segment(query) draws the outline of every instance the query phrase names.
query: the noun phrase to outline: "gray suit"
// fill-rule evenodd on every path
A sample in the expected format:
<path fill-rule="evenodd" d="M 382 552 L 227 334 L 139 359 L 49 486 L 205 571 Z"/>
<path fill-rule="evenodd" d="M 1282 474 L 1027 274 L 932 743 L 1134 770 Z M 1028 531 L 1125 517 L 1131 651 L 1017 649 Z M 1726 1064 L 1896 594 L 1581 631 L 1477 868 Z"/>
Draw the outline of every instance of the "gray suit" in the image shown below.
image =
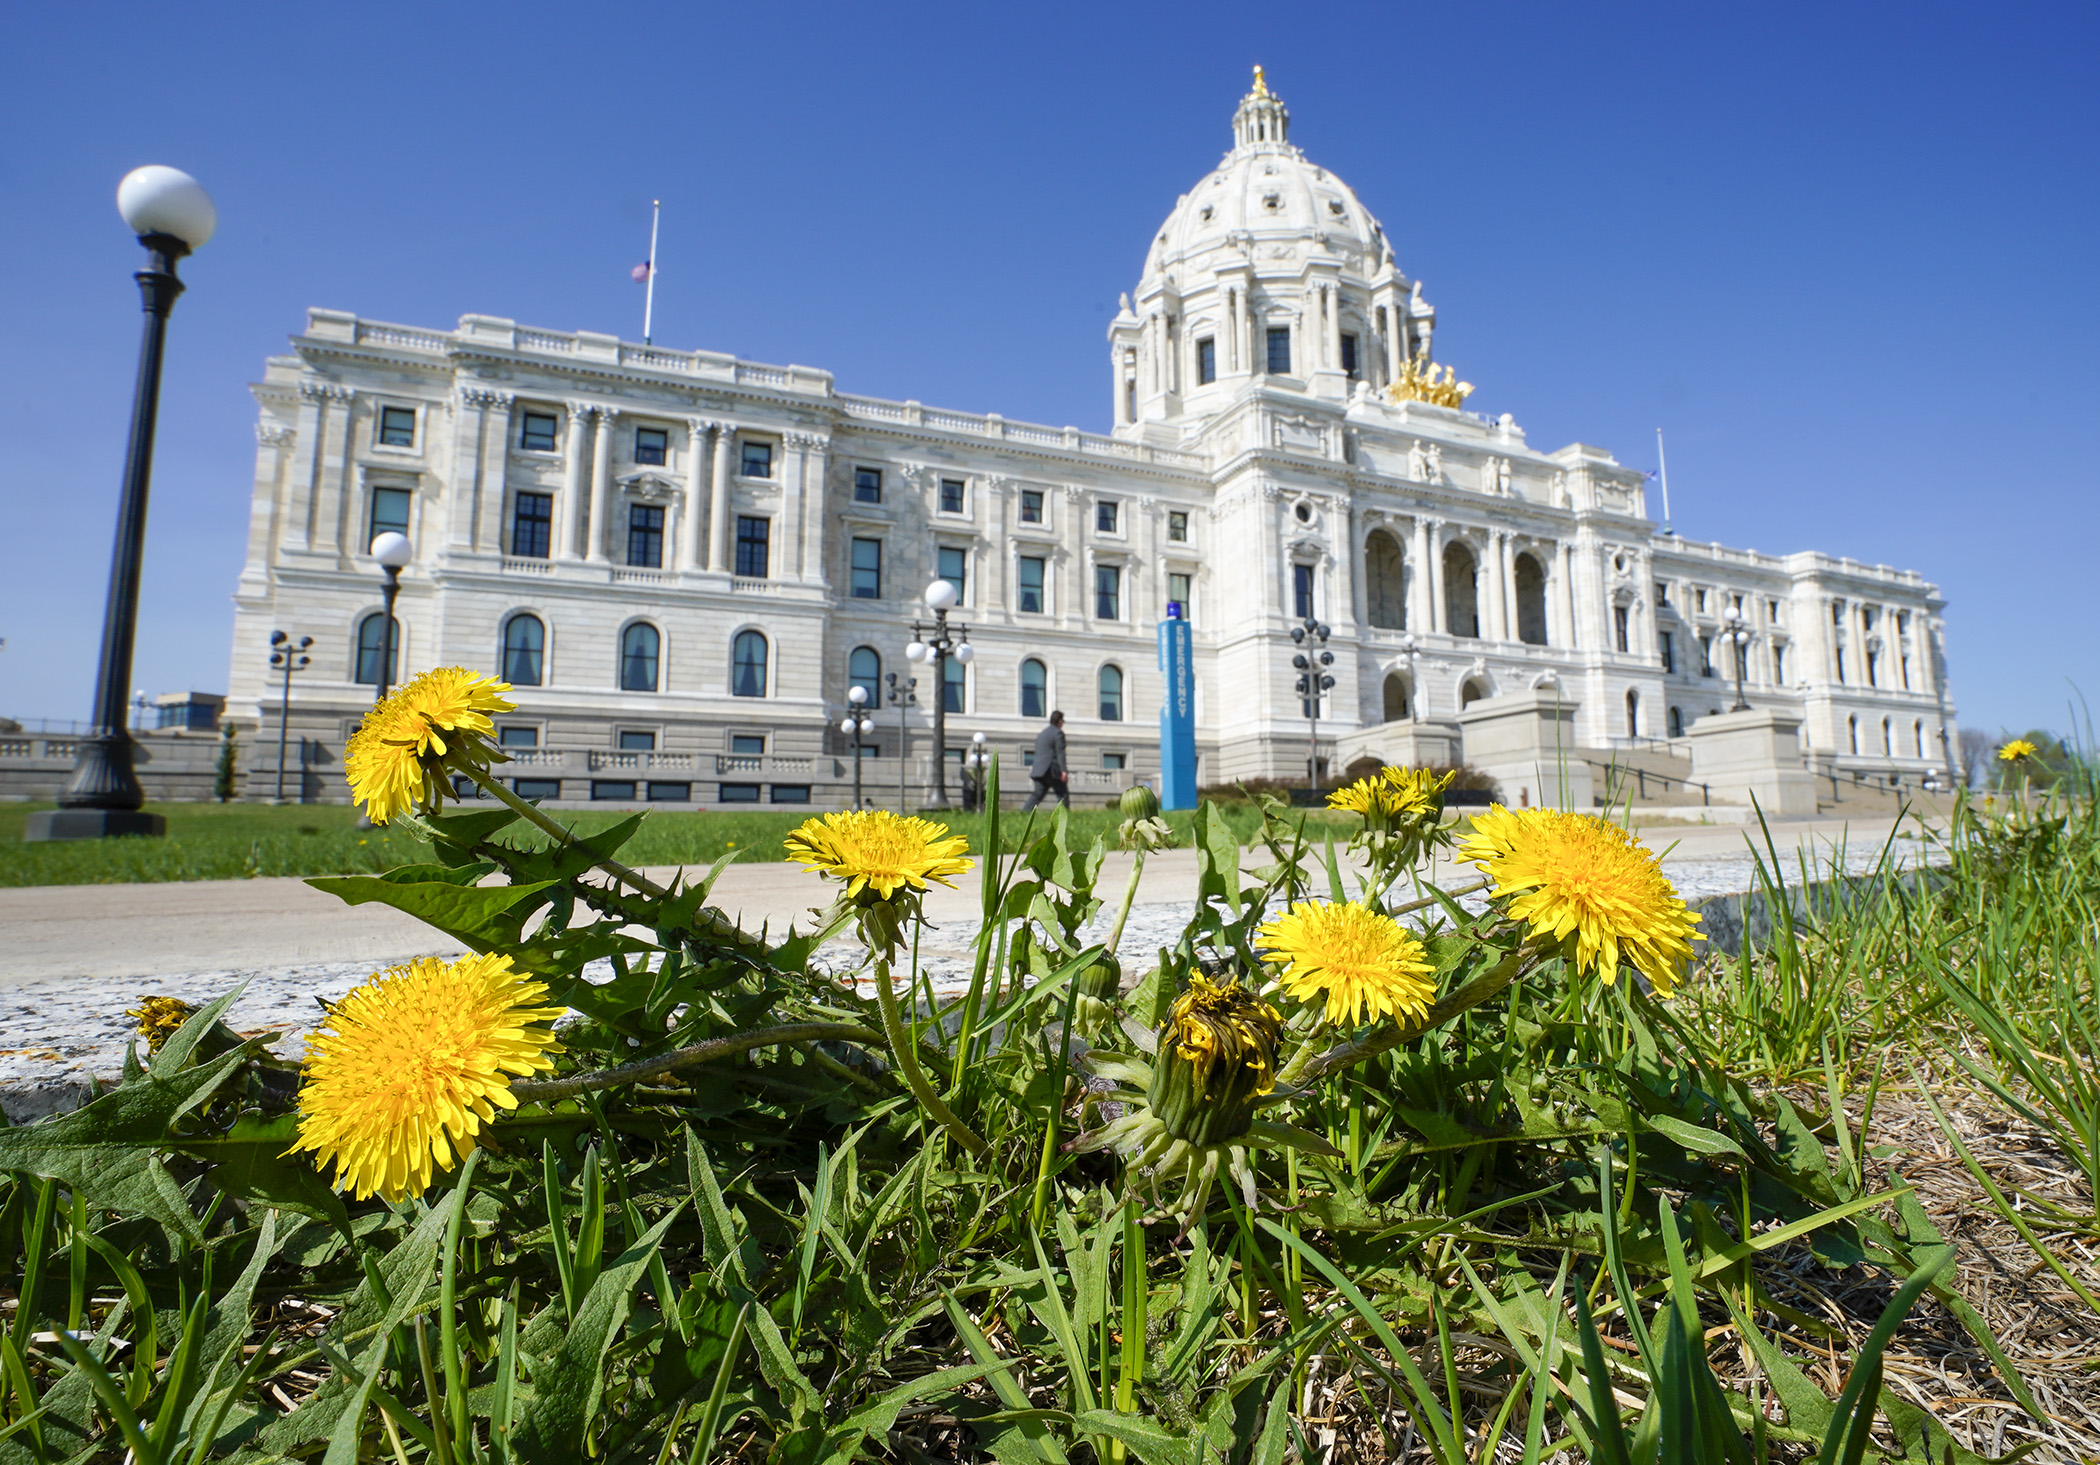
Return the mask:
<path fill-rule="evenodd" d="M 1041 730 L 1036 741 L 1031 773 L 1035 786 L 1033 794 L 1023 806 L 1024 811 L 1035 808 L 1046 796 L 1055 797 L 1059 802 L 1069 805 L 1065 760 L 1066 744 L 1063 729 L 1055 724 L 1048 724 Z"/>

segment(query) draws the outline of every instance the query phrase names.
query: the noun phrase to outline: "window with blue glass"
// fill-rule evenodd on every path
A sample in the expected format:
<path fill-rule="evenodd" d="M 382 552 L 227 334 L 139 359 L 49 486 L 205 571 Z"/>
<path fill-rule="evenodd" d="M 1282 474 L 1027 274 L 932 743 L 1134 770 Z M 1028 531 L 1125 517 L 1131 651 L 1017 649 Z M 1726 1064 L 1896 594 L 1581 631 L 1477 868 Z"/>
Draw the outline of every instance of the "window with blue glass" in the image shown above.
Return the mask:
<path fill-rule="evenodd" d="M 768 665 L 768 644 L 763 634 L 755 630 L 745 630 L 734 638 L 732 650 L 732 694 L 739 697 L 762 697 L 766 695 Z"/>
<path fill-rule="evenodd" d="M 772 473 L 773 445 L 763 442 L 743 442 L 740 451 L 740 472 L 742 476 L 753 478 L 770 478 Z"/>
<path fill-rule="evenodd" d="M 967 603 L 967 575 L 968 551 L 961 548 L 942 546 L 937 549 L 937 577 L 952 584 L 956 588 L 958 605 Z"/>
<path fill-rule="evenodd" d="M 1044 520 L 1044 495 L 1041 490 L 1031 489 L 1022 489 L 1020 499 L 1020 521 L 1024 523 L 1041 524 Z"/>
<path fill-rule="evenodd" d="M 944 659 L 943 667 L 943 698 L 946 711 L 959 714 L 965 712 L 966 681 L 967 669 L 959 660 L 951 656 Z"/>
<path fill-rule="evenodd" d="M 1314 567 L 1307 565 L 1294 565 L 1292 569 L 1294 613 L 1300 619 L 1314 617 Z"/>
<path fill-rule="evenodd" d="M 552 494 L 520 491 L 514 500 L 511 539 L 511 555 L 523 558 L 548 558 L 551 551 Z"/>
<path fill-rule="evenodd" d="M 1198 384 L 1212 384 L 1216 379 L 1216 349 L 1214 337 L 1198 339 L 1196 347 Z"/>
<path fill-rule="evenodd" d="M 653 568 L 661 568 L 665 512 L 662 507 L 636 504 L 629 507 L 627 562 L 629 566 Z"/>
<path fill-rule="evenodd" d="M 857 467 L 854 474 L 854 501 L 865 503 L 882 503 L 883 473 L 878 468 Z"/>
<path fill-rule="evenodd" d="M 652 465 L 661 466 L 667 464 L 669 435 L 667 429 L 637 426 L 634 436 L 634 461 L 639 465 Z"/>
<path fill-rule="evenodd" d="M 1107 620 L 1120 620 L 1120 568 L 1112 565 L 1096 565 L 1095 572 L 1096 618 Z"/>
<path fill-rule="evenodd" d="M 1167 577 L 1167 599 L 1180 606 L 1180 619 L 1193 623 L 1192 576 L 1186 573 L 1170 571 Z"/>
<path fill-rule="evenodd" d="M 408 535 L 411 513 L 412 491 L 406 488 L 381 486 L 371 489 L 370 520 L 366 542 L 368 546 L 380 534 L 388 531 Z"/>
<path fill-rule="evenodd" d="M 965 480 L 943 478 L 939 485 L 939 511 L 948 514 L 960 514 L 964 512 L 966 487 Z"/>
<path fill-rule="evenodd" d="M 1353 333 L 1343 333 L 1340 338 L 1342 368 L 1349 378 L 1354 379 L 1359 376 L 1358 353 L 1358 338 Z"/>
<path fill-rule="evenodd" d="M 657 735 L 653 730 L 639 729 L 622 729 L 617 733 L 616 746 L 623 751 L 654 751 L 657 743 Z"/>
<path fill-rule="evenodd" d="M 881 594 L 881 575 L 882 541 L 871 538 L 854 538 L 851 542 L 850 594 L 854 598 L 880 599 Z"/>
<path fill-rule="evenodd" d="M 620 669 L 620 686 L 623 691 L 655 692 L 658 688 L 660 637 L 656 628 L 645 623 L 637 623 L 626 628 L 622 635 Z"/>
<path fill-rule="evenodd" d="M 766 578 L 769 572 L 769 519 L 761 516 L 739 516 L 737 520 L 735 566 L 736 577 L 759 579 Z"/>
<path fill-rule="evenodd" d="M 1266 331 L 1266 369 L 1269 374 L 1288 375 L 1291 370 L 1291 333 L 1289 327 L 1273 327 Z"/>
<path fill-rule="evenodd" d="M 356 682 L 376 686 L 381 682 L 380 670 L 383 660 L 388 666 L 386 681 L 390 684 L 398 683 L 401 635 L 398 619 L 394 622 L 391 652 L 385 645 L 386 618 L 380 612 L 363 617 L 359 625 L 356 656 Z"/>
<path fill-rule="evenodd" d="M 848 658 L 849 687 L 858 687 L 865 693 L 866 701 L 861 704 L 864 717 L 881 703 L 881 660 L 879 652 L 873 647 L 861 646 L 853 649 Z"/>
<path fill-rule="evenodd" d="M 1109 665 L 1101 668 L 1097 678 L 1099 717 L 1105 721 L 1119 721 L 1123 719 L 1123 701 L 1124 683 L 1123 674 L 1117 666 Z"/>
<path fill-rule="evenodd" d="M 1024 613 L 1040 614 L 1046 609 L 1045 583 L 1045 558 L 1040 556 L 1020 556 L 1017 560 L 1017 610 Z"/>
<path fill-rule="evenodd" d="M 1023 659 L 1020 668 L 1020 714 L 1026 718 L 1039 719 L 1047 715 L 1047 672 L 1044 662 L 1034 658 Z"/>
<path fill-rule="evenodd" d="M 535 452 L 556 452 L 559 445 L 559 420 L 554 414 L 527 411 L 522 414 L 519 442 L 520 450 Z"/>
<path fill-rule="evenodd" d="M 511 618 L 505 627 L 502 654 L 502 679 L 516 686 L 537 686 L 542 684 L 544 642 L 545 636 L 543 623 L 536 617 L 526 613 Z"/>
<path fill-rule="evenodd" d="M 413 408 L 397 407 L 383 407 L 380 414 L 379 441 L 384 446 L 409 448 L 414 446 L 415 440 L 416 414 Z"/>
<path fill-rule="evenodd" d="M 1114 500 L 1102 500 L 1096 503 L 1096 530 L 1102 533 L 1117 533 L 1119 528 L 1119 503 Z"/>

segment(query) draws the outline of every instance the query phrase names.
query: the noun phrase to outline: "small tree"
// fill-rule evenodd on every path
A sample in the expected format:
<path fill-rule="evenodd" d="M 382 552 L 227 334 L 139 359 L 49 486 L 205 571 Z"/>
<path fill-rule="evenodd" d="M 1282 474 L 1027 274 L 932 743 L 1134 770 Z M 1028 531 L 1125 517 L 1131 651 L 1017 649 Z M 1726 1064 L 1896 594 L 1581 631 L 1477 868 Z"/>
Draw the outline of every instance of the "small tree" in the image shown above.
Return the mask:
<path fill-rule="evenodd" d="M 1974 788 L 1987 781 L 1990 763 L 1998 741 L 1981 728 L 1965 727 L 1960 730 L 1958 748 L 1962 781 L 1965 787 Z"/>
<path fill-rule="evenodd" d="M 219 803 L 229 802 L 235 796 L 237 777 L 237 729 L 229 720 L 222 725 L 222 743 L 216 760 L 214 791 Z"/>

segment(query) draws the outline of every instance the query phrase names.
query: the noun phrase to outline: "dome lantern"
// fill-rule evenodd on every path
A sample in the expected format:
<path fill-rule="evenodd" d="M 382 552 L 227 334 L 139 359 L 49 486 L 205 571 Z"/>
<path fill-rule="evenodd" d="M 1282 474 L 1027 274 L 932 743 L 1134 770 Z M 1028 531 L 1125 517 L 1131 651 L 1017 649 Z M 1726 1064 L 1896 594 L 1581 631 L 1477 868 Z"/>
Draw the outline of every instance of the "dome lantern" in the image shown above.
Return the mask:
<path fill-rule="evenodd" d="M 1242 147 L 1260 144 L 1287 144 L 1289 112 L 1282 100 L 1267 88 L 1262 67 L 1256 65 L 1252 90 L 1242 99 L 1234 115 L 1233 124 L 1236 145 Z"/>

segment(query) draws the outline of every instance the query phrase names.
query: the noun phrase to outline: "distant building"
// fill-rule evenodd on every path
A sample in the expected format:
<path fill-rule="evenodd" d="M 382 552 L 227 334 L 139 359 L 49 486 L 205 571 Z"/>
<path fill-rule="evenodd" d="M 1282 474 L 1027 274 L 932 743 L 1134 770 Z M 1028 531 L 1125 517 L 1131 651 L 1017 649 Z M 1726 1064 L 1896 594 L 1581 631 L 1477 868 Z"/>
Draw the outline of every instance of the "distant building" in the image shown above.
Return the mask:
<path fill-rule="evenodd" d="M 891 674 L 920 676 L 912 755 L 924 758 L 934 687 L 903 655 L 920 591 L 937 576 L 955 582 L 976 658 L 944 686 L 952 746 L 983 730 L 1017 783 L 1024 751 L 1050 709 L 1066 711 L 1076 792 L 1109 791 L 1157 770 L 1155 626 L 1170 601 L 1185 605 L 1196 634 L 1200 779 L 1305 775 L 1308 709 L 1294 689 L 1292 626 L 1308 613 L 1331 625 L 1334 686 L 1319 710 L 1332 758 L 1379 752 L 1383 728 L 1550 682 L 1576 707 L 1575 736 L 1586 747 L 1669 742 L 1733 700 L 1734 660 L 1717 639 L 1730 608 L 1743 615 L 1748 701 L 1802 718 L 1801 739 L 1821 771 L 1919 774 L 1945 766 L 1946 701 L 1938 590 L 1915 573 L 1807 552 L 1775 557 L 1678 540 L 1647 519 L 1643 474 L 1591 446 L 1534 451 L 1516 421 L 1464 411 L 1462 384 L 1432 361 L 1434 312 L 1355 193 L 1288 143 L 1288 111 L 1258 78 L 1233 117 L 1233 148 L 1170 212 L 1108 333 L 1113 432 L 1103 435 L 840 393 L 829 373 L 466 315 L 452 331 L 395 326 L 320 308 L 256 386 L 259 446 L 247 562 L 238 589 L 230 707 L 275 725 L 280 684 L 266 666 L 271 631 L 314 636 L 313 665 L 293 683 L 291 729 L 329 756 L 369 704 L 381 661 L 380 574 L 364 547 L 391 528 L 416 544 L 399 603 L 398 673 L 456 662 L 515 683 L 520 711 L 501 725 L 522 790 L 540 797 L 690 804 L 840 802 L 852 776 L 838 720 L 856 682 L 878 706 L 869 791 L 895 786 L 899 714 L 885 698 Z"/>

